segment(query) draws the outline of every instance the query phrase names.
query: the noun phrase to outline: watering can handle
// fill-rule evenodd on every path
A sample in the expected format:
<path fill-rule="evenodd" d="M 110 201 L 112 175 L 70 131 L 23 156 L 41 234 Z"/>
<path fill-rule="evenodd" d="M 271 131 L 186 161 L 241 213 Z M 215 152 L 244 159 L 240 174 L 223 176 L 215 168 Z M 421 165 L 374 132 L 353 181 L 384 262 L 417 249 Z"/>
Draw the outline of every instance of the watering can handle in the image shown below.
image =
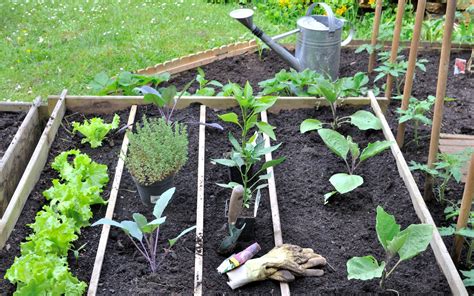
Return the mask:
<path fill-rule="evenodd" d="M 313 3 L 308 9 L 306 13 L 306 16 L 311 16 L 311 14 L 315 6 L 318 5 L 322 6 L 326 13 L 328 18 L 328 24 L 329 32 L 335 32 L 336 28 L 335 23 L 335 19 L 334 14 L 332 10 L 329 5 L 319 2 L 321 3 Z"/>
<path fill-rule="evenodd" d="M 355 33 L 354 28 L 352 24 L 352 23 L 345 21 L 344 22 L 344 23 L 348 23 L 350 27 L 349 35 L 348 36 L 345 40 L 341 42 L 341 46 L 345 46 L 349 44 L 352 40 Z"/>

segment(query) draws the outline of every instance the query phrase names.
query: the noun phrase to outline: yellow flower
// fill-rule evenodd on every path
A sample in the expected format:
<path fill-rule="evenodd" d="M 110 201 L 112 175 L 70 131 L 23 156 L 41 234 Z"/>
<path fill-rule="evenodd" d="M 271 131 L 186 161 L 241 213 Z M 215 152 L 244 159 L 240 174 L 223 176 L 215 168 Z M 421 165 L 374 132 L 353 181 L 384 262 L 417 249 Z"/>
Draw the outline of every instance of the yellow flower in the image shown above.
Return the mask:
<path fill-rule="evenodd" d="M 368 4 L 371 5 L 373 5 L 375 2 L 375 0 L 369 0 Z"/>
<path fill-rule="evenodd" d="M 336 15 L 340 16 L 344 14 L 347 10 L 347 8 L 344 4 L 343 6 L 337 9 L 336 10 Z"/>
<path fill-rule="evenodd" d="M 290 4 L 290 0 L 279 0 L 279 5 L 283 7 L 284 6 L 288 6 Z"/>

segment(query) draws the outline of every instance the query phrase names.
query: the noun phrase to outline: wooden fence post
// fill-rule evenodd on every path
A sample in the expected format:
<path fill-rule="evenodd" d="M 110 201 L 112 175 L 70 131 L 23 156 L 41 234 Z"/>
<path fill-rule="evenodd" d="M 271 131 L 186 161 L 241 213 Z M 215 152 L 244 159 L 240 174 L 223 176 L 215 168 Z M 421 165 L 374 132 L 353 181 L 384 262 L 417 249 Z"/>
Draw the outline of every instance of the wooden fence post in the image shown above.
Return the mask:
<path fill-rule="evenodd" d="M 409 56 L 407 72 L 405 78 L 402 102 L 401 107 L 402 110 L 407 110 L 408 108 L 412 90 L 414 74 L 416 67 L 417 55 L 419 43 L 422 27 L 424 15 L 426 4 L 426 0 L 418 0 L 413 36 L 412 38 Z M 404 143 L 405 127 L 405 123 L 399 123 L 397 133 L 397 142 L 400 147 L 403 147 Z"/>
<path fill-rule="evenodd" d="M 456 231 L 466 227 L 470 214 L 473 199 L 474 195 L 474 152 L 471 157 L 469 169 L 462 199 L 460 211 L 456 227 Z M 460 257 L 464 240 L 464 237 L 460 235 L 455 235 L 455 244 L 453 256 L 453 260 L 456 265 L 458 264 Z"/>
<path fill-rule="evenodd" d="M 447 79 L 449 68 L 449 63 L 451 47 L 451 41 L 457 0 L 449 0 L 447 4 L 445 23 L 443 37 L 438 76 L 435 105 L 434 110 L 428 160 L 427 164 L 429 168 L 433 168 L 433 164 L 436 160 L 438 152 L 439 141 L 441 124 L 443 115 L 443 107 L 446 90 Z M 424 199 L 429 200 L 433 198 L 433 179 L 431 175 L 426 174 L 424 193 Z"/>
<path fill-rule="evenodd" d="M 394 35 L 392 41 L 391 54 L 389 62 L 395 63 L 398 55 L 399 42 L 402 25 L 403 17 L 405 6 L 405 0 L 398 0 L 397 12 L 394 31 Z M 389 100 L 391 100 L 392 93 L 393 77 L 392 75 L 388 74 L 387 79 L 385 93 L 385 97 Z"/>
<path fill-rule="evenodd" d="M 377 0 L 376 2 L 376 6 L 374 20 L 372 36 L 371 37 L 371 41 L 372 53 L 370 53 L 368 67 L 368 73 L 372 73 L 375 64 L 377 51 L 376 53 L 375 48 L 377 44 L 377 40 L 379 31 L 381 17 L 382 7 L 382 0 Z"/>

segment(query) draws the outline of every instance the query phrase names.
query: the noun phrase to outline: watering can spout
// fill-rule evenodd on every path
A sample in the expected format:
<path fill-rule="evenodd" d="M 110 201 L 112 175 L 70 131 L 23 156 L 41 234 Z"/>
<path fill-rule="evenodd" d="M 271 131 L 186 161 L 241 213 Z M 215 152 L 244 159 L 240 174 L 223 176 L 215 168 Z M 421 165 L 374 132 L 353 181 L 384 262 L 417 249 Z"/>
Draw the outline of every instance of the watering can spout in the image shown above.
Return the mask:
<path fill-rule="evenodd" d="M 253 15 L 254 13 L 252 9 L 237 9 L 230 12 L 230 16 L 238 21 L 250 30 L 253 34 L 264 42 L 293 68 L 298 71 L 302 71 L 304 70 L 301 64 L 298 59 L 289 52 L 282 46 L 269 36 L 265 34 L 262 30 L 253 23 Z"/>

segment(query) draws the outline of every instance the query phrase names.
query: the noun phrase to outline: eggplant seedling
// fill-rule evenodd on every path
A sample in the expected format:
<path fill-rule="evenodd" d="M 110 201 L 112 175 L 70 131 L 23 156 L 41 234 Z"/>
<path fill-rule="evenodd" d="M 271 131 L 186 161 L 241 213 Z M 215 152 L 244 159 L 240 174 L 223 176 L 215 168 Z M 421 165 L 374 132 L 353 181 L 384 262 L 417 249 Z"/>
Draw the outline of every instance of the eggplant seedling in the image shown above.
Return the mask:
<path fill-rule="evenodd" d="M 409 105 L 407 110 L 403 110 L 399 107 L 396 112 L 400 114 L 399 123 L 403 123 L 409 121 L 414 121 L 414 140 L 417 146 L 419 145 L 419 130 L 420 124 L 431 125 L 432 121 L 425 115 L 430 112 L 435 102 L 435 96 L 428 96 L 427 100 L 418 100 L 414 97 L 410 98 Z"/>
<path fill-rule="evenodd" d="M 157 201 L 154 207 L 153 214 L 155 218 L 153 221 L 148 222 L 145 216 L 139 213 L 134 213 L 132 217 L 134 221 L 127 221 L 117 222 L 111 219 L 103 218 L 94 223 L 92 226 L 102 225 L 104 224 L 117 227 L 123 230 L 141 254 L 145 257 L 149 264 L 152 272 L 155 273 L 178 240 L 180 238 L 196 228 L 196 226 L 189 227 L 181 232 L 177 237 L 168 240 L 169 246 L 168 248 L 164 248 L 164 252 L 159 261 L 157 261 L 158 253 L 158 243 L 160 231 L 160 228 L 165 222 L 167 218 L 162 216 L 175 191 L 175 188 L 171 188 L 162 194 Z"/>
<path fill-rule="evenodd" d="M 416 256 L 420 253 L 426 250 L 432 238 L 433 230 L 433 226 L 428 224 L 412 224 L 402 231 L 400 225 L 396 223 L 394 216 L 389 214 L 380 206 L 378 206 L 376 217 L 376 230 L 378 239 L 386 254 L 386 261 L 378 262 L 376 258 L 371 255 L 360 257 L 354 257 L 347 261 L 347 265 L 348 279 L 369 280 L 376 278 L 381 278 L 380 283 L 380 287 L 384 290 L 397 292 L 395 290 L 385 289 L 385 282 L 387 279 L 399 265 L 400 263 Z M 388 268 L 389 265 L 396 256 L 400 257 L 390 270 Z"/>
<path fill-rule="evenodd" d="M 388 141 L 378 141 L 370 143 L 361 152 L 358 144 L 354 142 L 350 136 L 345 137 L 336 131 L 329 129 L 319 129 L 318 133 L 328 148 L 337 156 L 344 160 L 347 168 L 347 173 L 338 173 L 333 175 L 329 180 L 336 190 L 325 194 L 324 199 L 324 203 L 327 204 L 330 197 L 337 193 L 344 194 L 353 190 L 362 185 L 364 181 L 362 177 L 354 174 L 354 172 L 362 162 L 382 152 L 391 146 L 392 142 Z M 349 152 L 351 156 L 351 161 L 348 161 Z"/>

